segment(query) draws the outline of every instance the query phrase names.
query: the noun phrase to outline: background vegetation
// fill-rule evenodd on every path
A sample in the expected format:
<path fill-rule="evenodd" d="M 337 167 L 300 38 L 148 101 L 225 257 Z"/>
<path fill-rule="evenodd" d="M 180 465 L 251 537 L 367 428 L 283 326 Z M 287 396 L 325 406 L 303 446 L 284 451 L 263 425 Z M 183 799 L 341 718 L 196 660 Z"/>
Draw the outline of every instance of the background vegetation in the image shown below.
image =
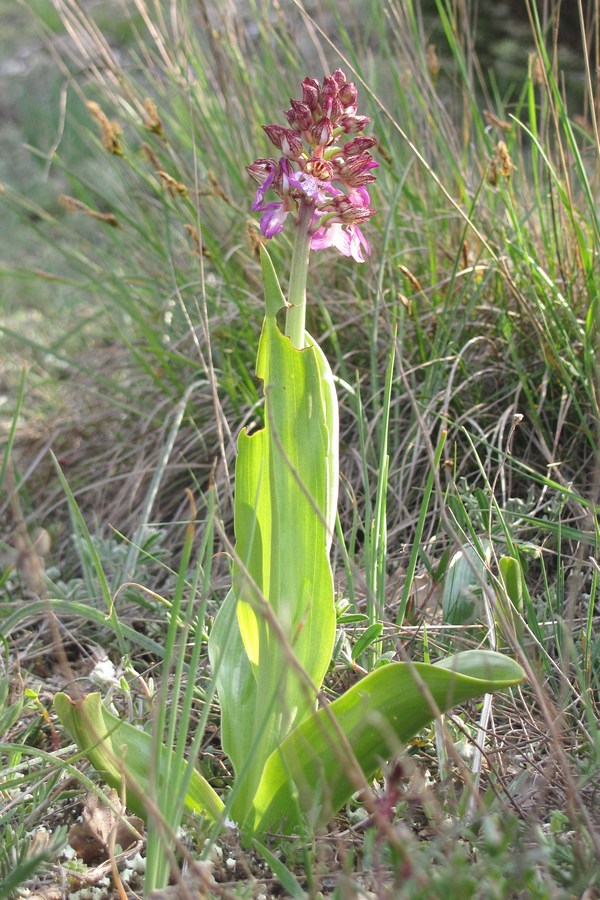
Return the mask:
<path fill-rule="evenodd" d="M 598 624 L 598 222 L 597 3 L 574 2 L 580 57 L 561 42 L 560 4 L 521 5 L 525 30 L 509 67 L 491 58 L 485 46 L 486 5 L 438 0 L 429 12 L 413 1 L 308 4 L 275 2 L 168 4 L 1 1 L 0 6 L 2 311 L 0 505 L 0 618 L 3 648 L 0 675 L 0 895 L 26 887 L 44 897 L 142 892 L 143 840 L 116 857 L 90 806 L 101 786 L 56 727 L 51 697 L 64 687 L 101 688 L 134 723 L 150 728 L 150 702 L 165 682 L 164 637 L 178 574 L 185 575 L 189 646 L 204 642 L 229 577 L 226 536 L 232 537 L 231 503 L 236 434 L 262 416 L 253 362 L 263 311 L 257 250 L 259 237 L 245 165 L 270 151 L 260 124 L 278 121 L 305 74 L 321 76 L 339 66 L 356 80 L 378 144 L 377 216 L 367 226 L 373 255 L 363 267 L 325 252 L 311 260 L 309 316 L 337 375 L 342 418 L 342 486 L 335 560 L 340 611 L 337 662 L 327 681 L 332 692 L 384 658 L 405 653 L 417 661 L 481 643 L 514 653 L 528 670 L 528 685 L 490 703 L 464 709 L 415 742 L 376 787 L 395 809 L 388 832 L 373 829 L 358 802 L 309 847 L 273 839 L 263 854 L 205 834 L 200 823 L 190 823 L 180 842 L 178 862 L 192 891 L 195 859 L 212 859 L 213 895 L 472 897 L 593 897 L 597 895 L 600 647 Z M 199 765 L 219 790 L 229 783 L 203 643 L 195 713 L 205 730 Z M 82 810 L 92 823 L 93 856 L 69 859 L 81 834 L 70 832 Z M 268 247 L 284 280 L 290 254 L 289 238 L 280 236 Z M 181 558 L 190 516 L 196 535 L 192 559 Z"/>

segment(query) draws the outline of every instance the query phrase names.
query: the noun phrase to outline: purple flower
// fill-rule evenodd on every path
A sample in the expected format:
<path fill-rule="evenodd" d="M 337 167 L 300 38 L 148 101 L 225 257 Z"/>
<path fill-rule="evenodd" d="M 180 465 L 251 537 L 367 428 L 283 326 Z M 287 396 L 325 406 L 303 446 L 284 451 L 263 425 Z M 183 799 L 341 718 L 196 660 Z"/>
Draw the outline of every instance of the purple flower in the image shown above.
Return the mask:
<path fill-rule="evenodd" d="M 319 179 L 309 172 L 303 172 L 294 179 L 295 184 L 297 184 L 305 197 L 318 206 L 328 202 L 330 197 L 342 195 L 343 191 L 324 180 Z"/>
<path fill-rule="evenodd" d="M 271 188 L 280 196 L 288 194 L 291 188 L 301 191 L 304 191 L 300 182 L 300 175 L 296 173 L 289 161 L 282 157 L 278 163 L 271 159 L 258 159 L 252 165 L 247 167 L 247 171 L 259 185 L 252 208 L 254 210 L 260 210 L 266 191 Z"/>
<path fill-rule="evenodd" d="M 247 170 L 253 179 L 259 183 L 259 187 L 255 194 L 255 199 L 251 207 L 253 211 L 257 211 L 261 209 L 266 191 L 270 188 L 273 182 L 277 166 L 274 160 L 270 159 L 258 159 L 252 165 L 247 167 Z"/>
<path fill-rule="evenodd" d="M 365 186 L 375 181 L 375 175 L 370 172 L 379 165 L 368 152 L 376 143 L 375 139 L 362 135 L 362 130 L 370 121 L 369 117 L 358 115 L 356 84 L 348 82 L 343 71 L 339 69 L 324 79 L 322 85 L 312 77 L 302 80 L 302 99 L 292 99 L 290 108 L 285 112 L 287 127 L 275 124 L 263 126 L 268 137 L 282 155 L 280 159 L 257 159 L 247 170 L 258 185 L 251 208 L 262 214 L 260 226 L 264 236 L 269 239 L 282 230 L 289 215 L 297 223 L 302 222 L 312 249 L 318 250 L 332 247 L 362 263 L 371 250 L 359 226 L 375 213 Z M 337 142 L 342 135 L 355 135 L 341 146 Z M 278 199 L 267 201 L 266 195 L 270 190 Z"/>
<path fill-rule="evenodd" d="M 377 167 L 379 165 L 370 155 L 367 150 L 356 155 L 351 155 L 347 160 L 336 158 L 335 163 L 337 167 L 337 175 L 344 183 L 350 187 L 355 187 L 373 182 L 376 180 L 374 175 L 369 174 L 370 169 Z"/>
<path fill-rule="evenodd" d="M 247 168 L 252 177 L 259 183 L 251 209 L 263 213 L 260 225 L 261 231 L 266 238 L 270 238 L 283 230 L 285 220 L 296 204 L 292 196 L 293 192 L 304 194 L 304 189 L 299 180 L 300 176 L 295 174 L 288 159 L 283 158 L 277 163 L 271 159 L 260 159 Z M 282 198 L 279 202 L 275 201 L 265 203 L 265 194 L 271 188 Z"/>
<path fill-rule="evenodd" d="M 265 237 L 269 239 L 283 230 L 286 217 L 292 208 L 285 208 L 284 202 L 277 202 L 273 201 L 261 207 L 263 214 L 260 225 L 261 231 Z"/>
<path fill-rule="evenodd" d="M 354 225 L 343 226 L 339 221 L 320 228 L 312 235 L 310 247 L 314 250 L 320 250 L 334 247 L 344 255 L 353 258 L 360 263 L 365 261 L 361 247 L 368 256 L 370 252 L 370 246 L 358 226 Z"/>
<path fill-rule="evenodd" d="M 370 255 L 370 247 L 358 225 L 375 214 L 375 210 L 370 208 L 370 197 L 365 187 L 350 190 L 346 196 L 342 193 L 332 198 L 326 208 L 327 212 L 311 238 L 311 249 L 318 250 L 334 247 L 345 255 L 353 258 L 358 262 L 364 262 L 363 250 L 366 255 Z"/>
<path fill-rule="evenodd" d="M 325 208 L 327 212 L 326 217 L 327 221 L 333 221 L 340 222 L 344 224 L 361 224 L 377 212 L 370 207 L 370 199 L 367 189 L 361 186 L 355 189 L 351 189 L 346 196 L 342 192 L 337 196 L 335 196 Z"/>

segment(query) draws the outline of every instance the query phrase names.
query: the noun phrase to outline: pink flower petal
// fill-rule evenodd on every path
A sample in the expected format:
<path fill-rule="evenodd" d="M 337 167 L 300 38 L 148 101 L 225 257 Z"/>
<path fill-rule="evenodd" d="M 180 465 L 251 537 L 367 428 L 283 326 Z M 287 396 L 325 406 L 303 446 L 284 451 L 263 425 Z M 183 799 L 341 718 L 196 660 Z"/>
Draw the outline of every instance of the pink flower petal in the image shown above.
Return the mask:
<path fill-rule="evenodd" d="M 355 225 L 344 226 L 340 223 L 334 222 L 319 228 L 311 238 L 311 249 L 316 251 L 333 247 L 346 256 L 351 257 L 357 262 L 361 263 L 365 261 L 363 251 L 366 255 L 370 255 L 370 247 L 360 229 Z"/>
<path fill-rule="evenodd" d="M 260 224 L 261 231 L 266 238 L 270 239 L 276 234 L 282 231 L 284 227 L 284 223 L 289 211 L 285 209 L 283 203 L 279 202 L 271 202 L 262 207 L 263 214 Z"/>

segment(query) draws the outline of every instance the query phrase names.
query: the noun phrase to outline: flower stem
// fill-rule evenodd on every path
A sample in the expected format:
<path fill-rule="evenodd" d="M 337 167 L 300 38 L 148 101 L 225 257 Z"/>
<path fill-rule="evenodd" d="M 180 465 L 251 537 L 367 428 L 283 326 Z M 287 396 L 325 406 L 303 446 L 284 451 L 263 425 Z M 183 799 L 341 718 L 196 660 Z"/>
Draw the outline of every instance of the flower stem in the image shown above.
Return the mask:
<path fill-rule="evenodd" d="M 287 310 L 285 326 L 285 334 L 289 336 L 294 346 L 298 349 L 303 349 L 305 345 L 306 295 L 306 288 L 310 242 L 309 227 L 313 211 L 313 204 L 301 203 L 299 210 L 299 214 L 294 243 L 290 275 L 288 302 L 289 306 Z"/>

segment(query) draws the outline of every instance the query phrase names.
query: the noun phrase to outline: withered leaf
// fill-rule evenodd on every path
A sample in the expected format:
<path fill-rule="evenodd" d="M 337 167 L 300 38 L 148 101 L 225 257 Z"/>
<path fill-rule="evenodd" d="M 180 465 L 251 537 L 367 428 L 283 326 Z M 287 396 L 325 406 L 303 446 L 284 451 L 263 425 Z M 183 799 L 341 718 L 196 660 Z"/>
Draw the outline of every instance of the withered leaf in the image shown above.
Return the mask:
<path fill-rule="evenodd" d="M 103 802 L 95 793 L 89 793 L 85 798 L 81 822 L 77 823 L 71 827 L 68 837 L 70 845 L 86 865 L 96 865 L 110 858 L 111 848 L 120 847 L 122 851 L 129 849 L 138 839 L 136 831 L 141 834 L 143 830 L 143 823 L 140 818 L 133 816 L 125 816 L 123 807 L 116 791 L 112 790 L 107 794 L 117 813 Z"/>

